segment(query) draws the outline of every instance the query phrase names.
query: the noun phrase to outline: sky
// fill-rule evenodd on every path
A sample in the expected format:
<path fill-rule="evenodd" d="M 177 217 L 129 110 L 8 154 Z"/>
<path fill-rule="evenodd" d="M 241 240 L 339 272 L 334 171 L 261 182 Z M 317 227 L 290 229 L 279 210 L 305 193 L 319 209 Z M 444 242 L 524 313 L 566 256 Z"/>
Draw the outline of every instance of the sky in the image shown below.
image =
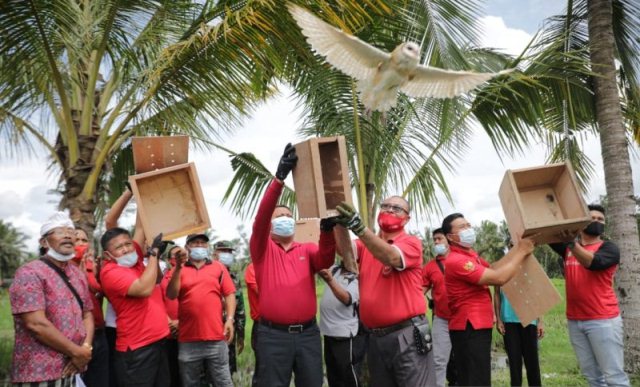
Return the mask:
<path fill-rule="evenodd" d="M 478 129 L 469 143 L 473 145 L 456 166 L 455 171 L 447 171 L 445 175 L 454 203 L 441 201 L 442 213 L 420 218 L 414 217 L 408 225 L 408 230 L 421 231 L 426 227 L 437 227 L 443 217 L 452 212 L 462 212 L 472 224 L 479 225 L 483 219 L 498 222 L 504 218 L 498 195 L 498 189 L 506 170 L 544 165 L 546 155 L 542 145 L 534 145 L 523 155 L 500 160 L 483 130 Z M 27 247 L 36 252 L 38 232 L 42 222 L 56 210 L 60 195 L 51 192 L 56 186 L 56 177 L 47 171 L 48 162 L 45 157 L 23 158 L 15 159 L 0 159 L 0 219 L 11 223 L 29 237 Z M 223 137 L 224 145 L 239 152 L 253 152 L 273 173 L 286 142 L 296 143 L 304 139 L 295 134 L 302 121 L 300 110 L 296 110 L 292 97 L 285 90 L 283 94 L 267 102 L 234 134 Z M 488 0 L 486 4 L 487 15 L 480 20 L 484 28 L 482 46 L 497 48 L 512 54 L 519 54 L 542 24 L 545 17 L 562 12 L 564 2 L 545 0 Z M 236 227 L 241 224 L 250 231 L 251 219 L 242 220 L 232 214 L 227 206 L 220 203 L 232 176 L 232 171 L 228 156 L 220 151 L 196 151 L 191 149 L 189 159 L 195 163 L 215 235 L 227 240 L 237 237 Z M 596 174 L 584 199 L 589 203 L 597 200 L 605 191 L 599 140 L 593 136 L 585 141 L 584 150 L 595 164 Z M 640 194 L 640 163 L 637 145 L 632 160 L 636 196 Z M 126 227 L 134 223 L 133 216 L 123 217 L 121 224 Z M 292 186 L 290 177 L 286 182 Z"/>

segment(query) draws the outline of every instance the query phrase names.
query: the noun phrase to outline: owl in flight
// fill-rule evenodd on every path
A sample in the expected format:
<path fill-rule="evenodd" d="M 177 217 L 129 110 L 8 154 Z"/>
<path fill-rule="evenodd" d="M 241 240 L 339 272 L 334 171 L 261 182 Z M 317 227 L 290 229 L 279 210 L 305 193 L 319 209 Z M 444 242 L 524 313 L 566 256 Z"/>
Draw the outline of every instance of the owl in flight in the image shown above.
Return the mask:
<path fill-rule="evenodd" d="M 390 54 L 374 47 L 326 23 L 302 7 L 289 3 L 288 8 L 313 49 L 337 69 L 358 80 L 358 89 L 363 104 L 368 111 L 376 110 L 384 113 L 395 106 L 397 101 L 397 92 L 401 91 L 411 97 L 419 98 L 423 97 L 450 98 L 464 93 L 492 78 L 513 71 L 508 69 L 497 73 L 481 73 L 446 70 L 419 64 L 420 49 L 417 44 L 410 42 L 401 43 Z"/>

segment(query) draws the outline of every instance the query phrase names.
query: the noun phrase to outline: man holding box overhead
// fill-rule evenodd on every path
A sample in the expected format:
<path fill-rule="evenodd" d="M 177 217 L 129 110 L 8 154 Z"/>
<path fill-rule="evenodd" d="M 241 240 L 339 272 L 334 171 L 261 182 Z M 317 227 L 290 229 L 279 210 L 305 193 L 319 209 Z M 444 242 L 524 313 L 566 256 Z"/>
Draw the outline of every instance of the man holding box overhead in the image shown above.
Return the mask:
<path fill-rule="evenodd" d="M 591 386 L 629 386 L 629 380 L 624 367 L 623 324 L 616 295 L 613 289 L 613 278 L 620 261 L 620 253 L 616 244 L 602 239 L 605 221 L 605 209 L 599 205 L 588 205 L 592 222 L 580 234 L 579 239 L 569 243 L 562 243 L 550 245 L 563 259 L 567 306 L 566 310 L 570 339 L 580 365 L 581 370 Z"/>
<path fill-rule="evenodd" d="M 335 241 L 332 232 L 320 232 L 320 248 L 314 243 L 298 243 L 293 240 L 295 222 L 292 217 L 292 212 L 288 207 L 276 205 L 282 191 L 285 178 L 296 165 L 297 157 L 293 146 L 288 143 L 282 156 L 274 179 L 265 192 L 257 212 L 250 241 L 250 252 L 260 290 L 259 304 L 260 322 L 258 327 L 257 354 L 259 366 L 258 386 L 270 387 L 289 386 L 292 370 L 295 375 L 295 384 L 299 387 L 321 387 L 323 380 L 321 342 L 319 329 L 316 323 L 317 302 L 314 273 L 331 266 L 335 258 Z"/>
<path fill-rule="evenodd" d="M 449 329 L 458 379 L 458 386 L 484 386 L 491 385 L 491 344 L 494 319 L 492 299 L 488 285 L 504 285 L 514 276 L 521 262 L 533 252 L 534 242 L 531 238 L 523 239 L 502 259 L 506 259 L 505 264 L 493 268 L 472 249 L 475 239 L 475 231 L 461 213 L 453 213 L 443 219 L 442 229 L 450 245 L 450 251 L 445 263 L 445 286 L 449 300 L 451 315 L 449 322 Z"/>
<path fill-rule="evenodd" d="M 425 316 L 426 304 L 422 289 L 422 245 L 419 239 L 404 232 L 404 227 L 410 219 L 410 204 L 401 196 L 392 196 L 381 202 L 378 216 L 379 234 L 375 234 L 364 225 L 359 215 L 352 206 L 344 202 L 336 207 L 340 215 L 334 220 L 354 232 L 360 238 L 356 242 L 357 258 L 359 265 L 360 297 L 360 319 L 370 331 L 368 358 L 371 385 L 375 387 L 426 386 L 435 386 L 435 376 L 429 324 Z"/>

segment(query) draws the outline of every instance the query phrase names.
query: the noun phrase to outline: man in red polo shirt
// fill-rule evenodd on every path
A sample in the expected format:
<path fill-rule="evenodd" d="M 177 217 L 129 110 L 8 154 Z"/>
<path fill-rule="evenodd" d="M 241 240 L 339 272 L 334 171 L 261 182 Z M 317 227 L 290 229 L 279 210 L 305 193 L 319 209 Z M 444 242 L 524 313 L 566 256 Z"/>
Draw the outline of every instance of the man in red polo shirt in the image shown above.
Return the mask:
<path fill-rule="evenodd" d="M 189 253 L 189 260 L 184 254 L 178 258 L 175 269 L 166 291 L 169 299 L 178 299 L 179 303 L 178 313 L 179 323 L 178 335 L 180 372 L 183 386 L 199 386 L 204 363 L 208 382 L 220 387 L 233 387 L 229 366 L 228 343 L 233 340 L 234 316 L 236 305 L 234 284 L 225 266 L 217 260 L 211 260 L 208 245 L 209 239 L 206 234 L 190 234 L 186 240 L 186 247 Z M 222 318 L 223 297 L 227 319 L 223 324 Z"/>
<path fill-rule="evenodd" d="M 442 228 L 449 242 L 450 251 L 445 262 L 445 286 L 449 300 L 451 315 L 449 322 L 450 337 L 454 354 L 459 386 L 486 386 L 491 384 L 491 362 L 490 353 L 494 318 L 493 307 L 489 285 L 503 285 L 514 276 L 520 263 L 533 252 L 534 244 L 533 239 L 529 238 L 522 239 L 504 258 L 506 263 L 494 269 L 471 248 L 475 241 L 475 231 L 461 213 L 455 213 L 447 216 L 443 221 Z"/>
<path fill-rule="evenodd" d="M 422 245 L 419 239 L 404 232 L 404 228 L 410 219 L 410 207 L 408 202 L 400 196 L 390 196 L 381 203 L 377 221 L 381 231 L 377 234 L 365 227 L 357 213 L 349 204 L 341 203 L 337 208 L 341 215 L 337 218 L 337 222 L 353 231 L 359 238 L 356 243 L 359 266 L 360 296 L 360 317 L 363 323 L 370 331 L 368 358 L 371 386 L 435 386 L 435 377 L 429 325 L 425 316 L 426 304 L 422 289 Z"/>
<path fill-rule="evenodd" d="M 563 258 L 564 274 L 566 281 L 566 312 L 571 343 L 578 359 L 581 370 L 591 386 L 629 386 L 629 380 L 624 368 L 623 324 L 619 309 L 617 297 L 613 288 L 613 278 L 620 261 L 620 252 L 616 244 L 602 239 L 605 221 L 605 208 L 599 205 L 593 204 L 588 206 L 592 221 L 581 233 L 577 241 L 563 244 L 552 244 L 551 247 Z"/>
<path fill-rule="evenodd" d="M 101 239 L 101 245 L 104 251 L 104 257 L 108 260 L 101 269 L 100 276 L 103 290 L 115 310 L 117 327 L 115 366 L 117 383 L 121 386 L 169 386 L 170 379 L 164 341 L 169 333 L 167 318 L 160 287 L 157 283 L 161 278 L 158 262 L 158 248 L 152 248 L 149 253 L 147 267 L 143 263 L 143 256 L 140 244 L 144 243 L 142 228 L 138 224 L 134 241 L 127 230 L 115 227 L 105 232 Z"/>
<path fill-rule="evenodd" d="M 445 376 L 450 385 L 456 385 L 455 365 L 453 364 L 454 356 L 451 350 L 451 344 L 449 332 L 448 323 L 451 314 L 448 303 L 448 297 L 446 291 L 444 280 L 445 271 L 444 270 L 445 260 L 449 253 L 449 245 L 445 235 L 441 228 L 433 230 L 432 235 L 434 244 L 433 249 L 434 258 L 425 265 L 423 269 L 423 285 L 425 292 L 431 289 L 431 294 L 433 305 L 433 327 L 432 331 L 436 385 L 441 386 L 445 386 Z"/>
<path fill-rule="evenodd" d="M 295 384 L 299 387 L 321 387 L 323 380 L 321 340 L 319 329 L 316 323 L 317 302 L 314 273 L 330 267 L 335 259 L 335 241 L 332 232 L 322 231 L 320 237 L 320 249 L 313 243 L 298 243 L 293 240 L 295 223 L 290 208 L 276 205 L 283 188 L 283 181 L 298 161 L 294 146 L 288 144 L 278 166 L 276 176 L 267 189 L 257 212 L 250 241 L 250 253 L 260 291 L 259 303 L 260 317 L 257 339 L 259 374 L 258 386 L 271 387 L 288 387 L 290 382 L 291 372 L 295 372 Z"/>

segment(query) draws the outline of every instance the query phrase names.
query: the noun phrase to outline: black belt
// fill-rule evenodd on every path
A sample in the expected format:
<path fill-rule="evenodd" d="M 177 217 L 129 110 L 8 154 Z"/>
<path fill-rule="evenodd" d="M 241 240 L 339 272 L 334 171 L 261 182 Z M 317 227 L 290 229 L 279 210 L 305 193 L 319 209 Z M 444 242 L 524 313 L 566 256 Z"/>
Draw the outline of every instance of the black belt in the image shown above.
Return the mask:
<path fill-rule="evenodd" d="M 260 318 L 260 324 L 270 328 L 279 330 L 284 331 L 290 333 L 301 333 L 305 330 L 315 325 L 317 320 L 314 317 L 313 319 L 303 323 L 287 325 L 285 324 L 279 324 Z"/>
<path fill-rule="evenodd" d="M 419 315 L 412 318 L 405 320 L 393 325 L 385 327 L 377 328 L 371 328 L 369 332 L 375 336 L 380 337 L 410 326 L 420 323 L 425 320 L 425 315 Z"/>

